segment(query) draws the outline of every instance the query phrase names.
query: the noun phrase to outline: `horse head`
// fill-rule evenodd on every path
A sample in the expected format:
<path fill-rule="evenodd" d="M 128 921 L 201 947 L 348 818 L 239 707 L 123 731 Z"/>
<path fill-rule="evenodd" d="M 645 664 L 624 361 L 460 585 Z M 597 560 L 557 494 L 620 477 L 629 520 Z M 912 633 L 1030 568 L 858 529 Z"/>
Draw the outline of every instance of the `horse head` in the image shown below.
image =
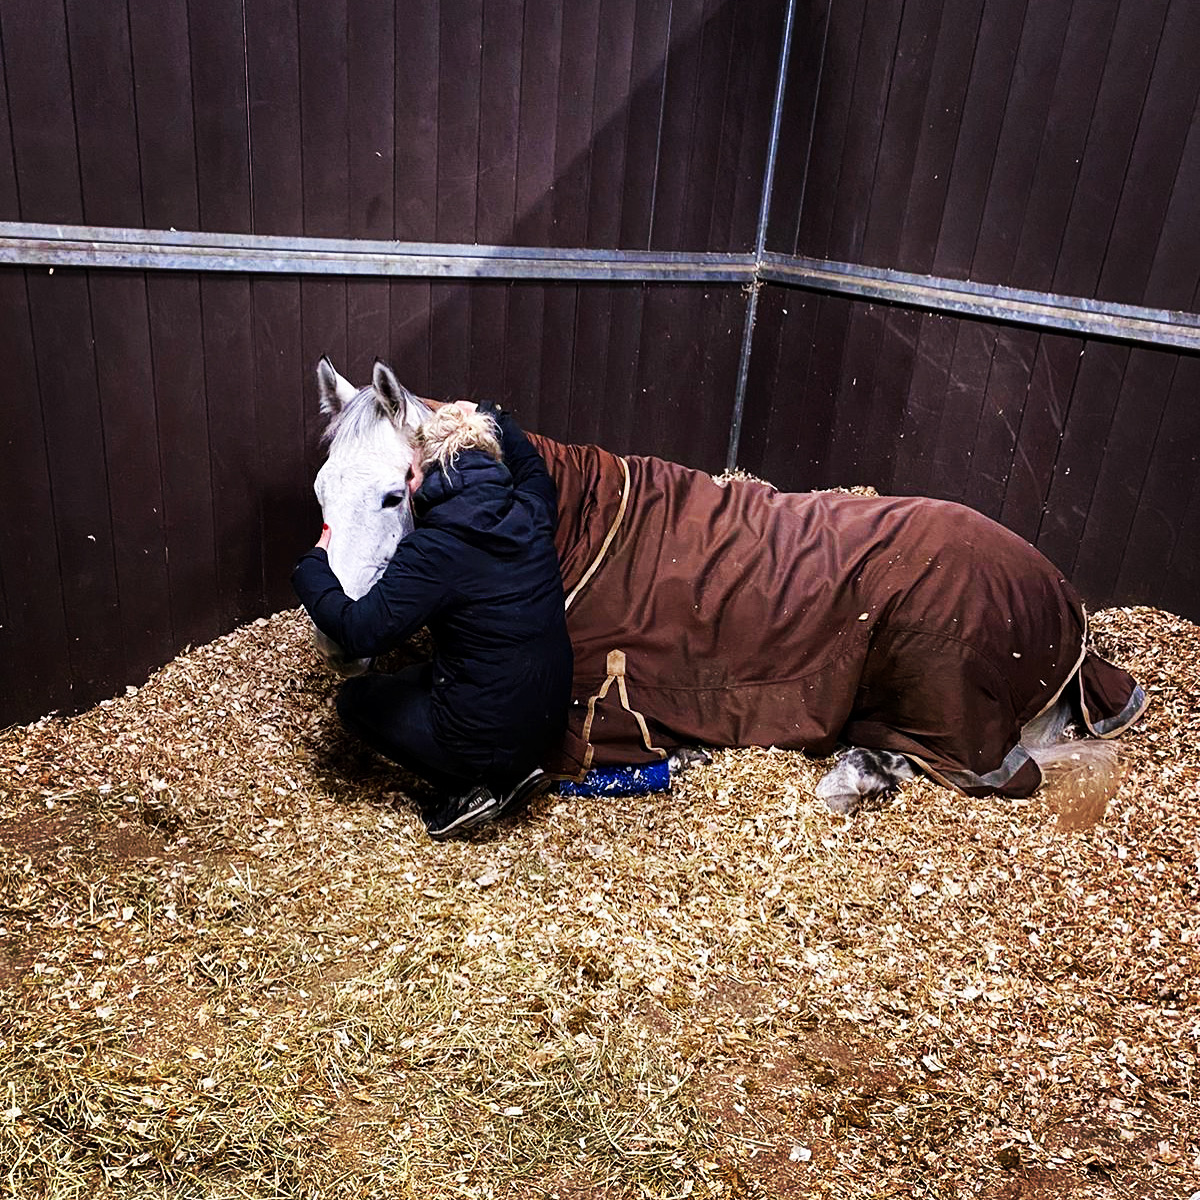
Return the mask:
<path fill-rule="evenodd" d="M 322 439 L 328 454 L 313 483 L 325 524 L 330 527 L 329 564 L 348 596 L 355 600 L 366 594 L 382 574 L 400 542 L 414 528 L 408 486 L 414 452 L 411 434 L 431 413 L 427 405 L 399 383 L 389 366 L 376 361 L 370 386 L 357 389 L 337 372 L 328 358 L 322 358 L 317 369 L 321 412 L 330 418 Z M 366 661 L 349 659 L 339 647 L 317 629 L 313 638 L 330 665 L 346 676 L 365 671 Z"/>

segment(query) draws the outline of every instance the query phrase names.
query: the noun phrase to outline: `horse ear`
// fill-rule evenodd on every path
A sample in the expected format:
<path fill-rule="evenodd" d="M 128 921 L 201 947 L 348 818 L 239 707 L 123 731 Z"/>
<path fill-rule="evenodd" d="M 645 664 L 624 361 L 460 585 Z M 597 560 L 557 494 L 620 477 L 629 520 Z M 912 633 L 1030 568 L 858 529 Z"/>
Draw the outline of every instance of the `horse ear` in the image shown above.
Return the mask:
<path fill-rule="evenodd" d="M 353 399 L 357 392 L 353 385 L 337 372 L 329 358 L 325 356 L 320 360 L 317 370 L 321 412 L 327 415 L 336 415 Z"/>
<path fill-rule="evenodd" d="M 374 364 L 372 381 L 376 397 L 376 403 L 384 417 L 398 424 L 404 421 L 409 401 L 416 400 L 406 387 L 400 384 L 392 370 L 379 359 Z"/>

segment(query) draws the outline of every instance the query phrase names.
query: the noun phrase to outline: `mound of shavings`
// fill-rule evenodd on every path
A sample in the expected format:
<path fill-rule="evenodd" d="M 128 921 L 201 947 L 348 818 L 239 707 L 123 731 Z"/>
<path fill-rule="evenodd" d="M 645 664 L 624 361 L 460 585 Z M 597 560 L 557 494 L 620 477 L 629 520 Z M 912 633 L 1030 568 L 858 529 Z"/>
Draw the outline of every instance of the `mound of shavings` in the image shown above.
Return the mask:
<path fill-rule="evenodd" d="M 1097 647 L 1138 674 L 1155 704 L 1123 748 L 1127 776 L 1099 824 L 1065 831 L 1042 801 L 965 800 L 922 779 L 852 820 L 832 817 L 811 792 L 826 765 L 786 751 L 722 751 L 666 794 L 622 801 L 550 798 L 468 842 L 431 844 L 409 797 L 414 783 L 341 736 L 331 705 L 337 681 L 319 665 L 300 613 L 287 611 L 178 657 L 141 688 L 70 719 L 50 718 L 0 734 L 0 1192 L 14 1197 L 685 1197 L 1187 1197 L 1200 1190 L 1200 1103 L 1196 1094 L 1200 1006 L 1200 716 L 1196 704 L 1200 628 L 1164 612 L 1124 607 L 1095 616 Z"/>

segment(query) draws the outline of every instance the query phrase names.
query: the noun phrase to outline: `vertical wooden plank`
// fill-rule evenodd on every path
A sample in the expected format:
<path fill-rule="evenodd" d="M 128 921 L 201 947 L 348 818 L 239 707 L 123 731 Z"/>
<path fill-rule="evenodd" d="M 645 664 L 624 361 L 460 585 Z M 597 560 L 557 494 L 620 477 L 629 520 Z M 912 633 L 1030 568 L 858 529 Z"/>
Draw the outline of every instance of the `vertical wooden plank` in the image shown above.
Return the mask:
<path fill-rule="evenodd" d="M 306 237 L 349 237 L 349 216 L 356 199 L 351 183 L 348 40 L 347 0 L 297 0 L 298 111 L 302 138 L 301 184 L 302 230 Z M 267 81 L 260 79 L 258 87 L 266 86 Z M 270 132 L 259 129 L 266 138 Z"/>
<path fill-rule="evenodd" d="M 1004 404 L 1015 386 L 1013 375 L 1020 376 L 1020 362 L 1013 363 L 1011 355 L 1001 353 L 999 365 L 1001 375 L 992 394 L 993 413 L 985 415 L 985 403 L 999 346 L 996 328 L 980 323 L 960 319 L 955 322 L 953 348 L 931 453 L 928 486 L 933 496 L 964 501 L 972 474 L 972 458 L 980 428 L 990 419 L 999 424 L 1004 421 Z M 977 486 L 972 494 L 983 498 L 984 490 Z"/>
<path fill-rule="evenodd" d="M 1072 576 L 1077 587 L 1093 605 L 1109 603 L 1115 595 L 1123 548 L 1126 543 L 1146 476 L 1178 357 L 1155 350 L 1135 348 L 1130 355 L 1091 502 Z"/>
<path fill-rule="evenodd" d="M 83 206 L 79 180 L 79 164 L 71 96 L 70 66 L 65 14 L 61 0 L 35 6 L 18 0 L 5 0 L 0 7 L 0 38 L 3 42 L 14 155 L 23 221 L 83 223 Z"/>
<path fill-rule="evenodd" d="M 649 246 L 654 249 L 679 251 L 684 207 L 691 167 L 691 153 L 700 83 L 703 0 L 674 0 L 671 12 L 671 28 L 663 96 L 656 179 L 650 222 Z"/>
<path fill-rule="evenodd" d="M 642 329 L 633 406 L 636 413 L 636 423 L 633 433 L 637 453 L 671 457 L 669 449 L 678 422 L 695 420 L 694 414 L 685 412 L 681 396 L 674 384 L 678 377 L 694 371 L 695 348 L 692 339 L 693 333 L 678 315 L 686 305 L 678 284 L 655 284 L 648 287 L 642 311 Z M 687 465 L 695 465 L 695 459 L 687 454 L 677 457 Z"/>
<path fill-rule="evenodd" d="M 242 6 L 239 0 L 189 0 L 188 19 L 200 228 L 208 231 L 251 232 L 252 226 L 250 199 L 250 150 L 248 130 L 246 60 Z"/>
<path fill-rule="evenodd" d="M 947 395 L 959 321 L 943 315 L 926 313 L 920 319 L 914 366 L 908 384 L 908 398 L 893 467 L 891 489 L 898 494 L 913 495 L 934 494 L 936 437 Z"/>
<path fill-rule="evenodd" d="M 990 175 L 970 267 L 970 278 L 1002 284 L 1009 279 L 1048 117 L 1047 98 L 1053 95 L 1071 6 L 1031 5 L 1027 8 L 990 168 Z"/>
<path fill-rule="evenodd" d="M 147 292 L 157 413 L 171 618 L 175 647 L 206 642 L 231 625 L 223 621 L 218 580 L 218 547 L 214 532 L 214 496 L 210 438 L 204 379 L 207 347 L 211 344 L 215 363 L 225 363 L 226 345 L 212 344 L 201 307 L 201 283 L 195 274 L 172 274 L 148 280 Z M 252 412 L 252 407 L 245 395 L 251 377 L 246 373 L 233 386 L 233 397 Z"/>
<path fill-rule="evenodd" d="M 3 58 L 3 40 L 0 36 L 0 220 L 15 221 L 20 220 L 20 208 L 12 136 L 12 119 L 9 109 L 7 84 Z M 0 8 L 0 20 L 3 14 Z"/>
<path fill-rule="evenodd" d="M 909 389 L 922 325 L 921 314 L 911 310 L 895 309 L 886 313 L 872 388 L 867 400 L 865 431 L 858 462 L 860 479 L 885 494 L 893 493 L 895 468 L 900 439 L 904 436 Z"/>
<path fill-rule="evenodd" d="M 744 296 L 737 286 L 724 285 L 697 289 L 700 318 L 698 325 L 699 353 L 698 372 L 693 394 L 683 394 L 683 404 L 700 408 L 705 418 L 704 436 L 697 449 L 695 460 L 700 468 L 716 474 L 725 470 L 746 308 Z"/>
<path fill-rule="evenodd" d="M 1095 295 L 1102 299 L 1135 303 L 1141 302 L 1153 263 L 1152 247 L 1164 222 L 1188 135 L 1196 121 L 1197 98 L 1200 94 L 1200 73 L 1195 70 L 1197 50 L 1200 46 L 1200 8 L 1176 2 L 1170 6 L 1146 95 L 1145 102 L 1108 241 Z"/>
<path fill-rule="evenodd" d="M 778 310 L 778 330 L 770 392 L 759 396 L 760 389 L 747 387 L 747 407 L 743 427 L 743 442 L 747 452 L 738 456 L 742 466 L 786 491 L 811 487 L 812 471 L 805 468 L 808 432 L 799 415 L 815 350 L 815 330 L 822 303 L 818 294 L 769 287 L 760 292 L 760 313 L 767 298 L 767 323 L 761 332 L 769 348 L 772 323 L 771 312 Z M 751 361 L 751 381 L 760 369 L 758 361 L 760 330 L 755 328 L 756 349 Z M 755 421 L 755 409 L 765 414 Z"/>
<path fill-rule="evenodd" d="M 59 566 L 69 642 L 72 688 L 89 697 L 112 694 L 123 685 L 125 672 L 102 419 L 97 391 L 95 358 L 88 348 L 93 336 L 86 275 L 82 272 L 58 271 L 53 276 L 39 271 L 29 273 L 28 294 L 39 388 L 46 401 L 43 410 L 59 552 Z"/>
<path fill-rule="evenodd" d="M 253 474 L 261 517 L 258 556 L 262 565 L 263 595 L 267 612 L 294 605 L 289 574 L 298 555 L 316 539 L 316 523 L 297 501 L 300 492 L 299 477 L 307 461 L 304 418 L 300 401 L 305 389 L 301 363 L 301 332 L 298 283 L 292 279 L 258 280 L 254 283 L 253 332 L 255 361 L 254 392 L 258 431 L 257 460 Z M 244 615 L 257 615 L 257 609 Z"/>
<path fill-rule="evenodd" d="M 902 9 L 886 106 L 881 125 L 873 183 L 864 199 L 865 211 L 861 261 L 871 265 L 892 266 L 896 261 L 906 207 L 898 200 L 911 194 L 916 160 L 912 147 L 919 145 L 922 136 L 942 29 L 944 6 L 934 0 L 913 0 Z M 954 25 L 959 28 L 957 13 Z"/>
<path fill-rule="evenodd" d="M 152 670 L 168 661 L 174 653 L 161 475 L 159 437 L 145 277 L 140 272 L 96 273 L 91 278 L 92 319 L 107 478 L 126 683 L 140 684 Z"/>
<path fill-rule="evenodd" d="M 409 184 L 397 174 L 397 6 L 385 0 L 350 0 L 346 36 L 348 60 L 348 140 L 350 189 L 347 232 L 351 236 L 385 240 L 395 236 L 397 194 L 405 192 Z M 387 281 L 361 279 L 346 285 L 347 346 L 344 371 L 354 371 L 352 378 L 366 382 L 374 357 L 395 358 L 396 332 L 392 324 L 391 286 Z M 415 284 L 415 291 L 427 304 L 429 288 Z M 404 78 L 406 89 L 416 81 Z"/>
<path fill-rule="evenodd" d="M 1023 23 L 1024 5 L 987 0 L 979 27 L 969 86 L 961 119 L 932 268 L 932 273 L 964 278 L 969 274 L 991 175 L 991 167 L 1000 135 Z"/>
<path fill-rule="evenodd" d="M 295 0 L 259 0 L 245 9 L 246 82 L 249 119 L 251 191 L 253 229 L 256 234 L 299 236 L 304 232 L 301 166 L 299 62 L 299 34 Z"/>
<path fill-rule="evenodd" d="M 551 245 L 553 237 L 553 199 L 557 112 L 563 15 L 561 6 L 546 0 L 529 0 L 525 8 L 522 41 L 521 105 L 518 135 L 518 168 L 516 192 L 516 239 L 522 245 Z M 520 395 L 526 422 L 536 428 L 544 428 L 540 412 L 542 359 L 547 288 L 542 286 L 515 286 L 509 293 L 505 374 L 505 392 L 511 396 Z"/>
<path fill-rule="evenodd" d="M 586 243 L 591 186 L 591 147 L 594 135 L 594 106 L 598 66 L 600 0 L 583 0 L 564 8 L 555 130 L 553 201 L 552 205 L 553 245 L 563 247 L 582 246 Z"/>
<path fill-rule="evenodd" d="M 879 158 L 880 140 L 897 51 L 903 0 L 868 0 L 858 51 L 849 123 L 842 149 L 843 159 L 839 172 L 825 256 L 838 261 L 858 261 L 862 253 L 862 244 L 872 187 Z"/>
<path fill-rule="evenodd" d="M 804 431 L 796 461 L 796 473 L 806 487 L 840 486 L 840 481 L 833 479 L 828 470 L 829 452 L 836 431 L 838 393 L 846 339 L 855 303 L 843 297 L 828 295 L 819 298 L 813 338 L 813 351 L 799 401 L 793 410 L 797 428 Z"/>
<path fill-rule="evenodd" d="M 927 274 L 931 271 L 946 203 L 961 122 L 969 91 L 969 84 L 983 12 L 983 0 L 964 0 L 950 9 L 944 6 L 931 62 L 929 84 L 920 131 L 915 143 L 911 176 L 902 209 L 903 219 L 894 262 L 898 269 Z"/>
<path fill-rule="evenodd" d="M 1196 311 L 1197 284 L 1200 279 L 1200 239 L 1195 236 L 1195 197 L 1200 194 L 1200 121 L 1193 118 L 1190 123 L 1188 137 L 1165 216 L 1159 229 L 1158 241 L 1143 298 L 1145 305 L 1167 309 Z"/>
<path fill-rule="evenodd" d="M 1167 0 L 1122 0 L 1099 89 L 1074 196 L 1051 284 L 1052 290 L 1075 296 L 1094 296 L 1145 97 L 1166 14 Z"/>
<path fill-rule="evenodd" d="M 475 239 L 484 244 L 510 244 L 514 238 L 519 111 L 522 15 L 519 6 L 488 0 L 484 7 L 480 56 L 478 164 L 475 181 Z M 500 282 L 473 284 L 468 292 L 470 305 L 469 393 L 478 398 L 498 398 L 503 392 L 505 347 L 507 340 L 508 284 Z"/>
<path fill-rule="evenodd" d="M 302 183 L 304 232 L 307 236 L 348 237 L 367 211 L 386 205 L 388 213 L 385 237 L 391 237 L 391 91 L 388 79 L 384 111 L 388 137 L 359 148 L 358 155 L 350 155 L 350 138 L 361 134 L 360 123 L 374 118 L 373 106 L 350 117 L 350 42 L 353 19 L 346 0 L 299 0 L 298 33 L 300 118 L 303 137 Z M 319 438 L 325 422 L 319 411 L 314 379 L 316 363 L 325 354 L 343 371 L 349 370 L 346 360 L 346 286 L 345 279 L 313 277 L 300 280 L 300 365 L 298 390 L 292 401 L 300 417 L 306 478 L 311 479 L 320 462 Z M 356 61 L 356 97 L 366 92 L 373 100 L 378 86 L 376 62 Z M 297 506 L 308 519 L 308 528 L 316 528 L 316 506 L 307 488 L 303 504 Z M 391 40 L 389 36 L 368 44 L 385 47 L 386 81 L 391 74 Z M 377 166 L 387 154 L 385 178 Z M 355 3 L 355 18 L 362 6 Z M 380 284 L 384 297 L 388 285 Z"/>
<path fill-rule="evenodd" d="M 874 389 L 879 346 L 887 313 L 886 307 L 867 302 L 854 304 L 843 343 L 839 375 L 835 388 L 836 411 L 831 429 L 824 474 L 833 486 L 853 486 L 869 482 L 861 477 L 861 458 L 867 434 L 870 397 Z"/>
<path fill-rule="evenodd" d="M 634 452 L 672 459 L 693 467 L 722 469 L 728 441 L 729 408 L 704 403 L 699 386 L 704 352 L 702 328 L 689 318 L 695 309 L 697 296 L 692 294 L 695 284 L 657 284 L 650 287 L 643 309 L 643 329 L 633 405 L 636 424 L 633 435 Z"/>
<path fill-rule="evenodd" d="M 248 279 L 241 275 L 222 275 L 202 280 L 203 336 L 199 381 L 204 389 L 196 409 L 179 415 L 206 427 L 210 466 L 212 544 L 210 554 L 216 570 L 215 608 L 221 629 L 228 629 L 251 616 L 264 613 L 263 532 L 261 516 L 260 447 L 265 441 L 257 397 L 264 384 L 256 357 L 255 339 L 262 316 L 257 314 Z M 187 444 L 180 429 L 177 444 Z"/>
<path fill-rule="evenodd" d="M 482 0 L 453 5 L 453 11 L 443 11 L 439 40 L 439 83 L 437 137 L 436 236 L 439 242 L 471 242 L 476 240 L 476 180 L 479 165 L 480 91 L 482 15 Z M 469 383 L 469 354 L 465 352 L 471 341 L 469 287 L 461 285 L 438 289 L 439 298 L 430 335 L 432 374 L 444 391 L 464 395 Z"/>
<path fill-rule="evenodd" d="M 517 144 L 520 108 L 522 14 L 519 6 L 504 3 L 500 0 L 486 0 L 483 13 L 479 69 L 479 147 L 475 186 L 475 231 L 477 240 L 484 244 L 510 244 L 514 235 L 516 200 Z"/>
<path fill-rule="evenodd" d="M 1185 556 L 1198 557 L 1196 541 L 1181 546 L 1183 520 L 1189 499 L 1200 495 L 1200 406 L 1194 401 L 1200 392 L 1200 359 L 1181 354 L 1169 394 L 1120 563 L 1114 598 L 1119 603 L 1145 603 L 1150 596 L 1161 605 L 1169 565 Z M 1200 610 L 1200 595 L 1193 594 L 1188 605 L 1191 614 Z"/>
<path fill-rule="evenodd" d="M 394 140 L 394 238 L 404 241 L 431 241 L 436 239 L 437 134 L 439 82 L 436 71 L 403 71 L 395 90 Z M 392 348 L 390 356 L 408 386 L 440 396 L 445 390 L 431 385 L 429 349 L 432 305 L 430 284 L 418 282 L 391 282 L 387 309 L 373 300 L 373 291 L 362 292 L 362 312 L 356 308 L 360 290 L 351 282 L 348 297 L 350 311 L 349 362 L 355 379 L 368 379 L 372 362 L 379 354 L 378 337 L 386 331 Z M 398 68 L 403 64 L 438 62 L 439 50 L 439 4 L 397 5 L 394 24 L 395 45 L 394 60 Z"/>
<path fill-rule="evenodd" d="M 88 225 L 143 226 L 143 218 L 129 28 L 126 12 L 117 6 L 91 3 L 87 0 L 66 0 L 72 89 L 77 120 L 76 137 L 79 150 L 85 221 Z"/>
<path fill-rule="evenodd" d="M 1073 577 L 1075 561 L 1096 487 L 1103 456 L 1130 352 L 1129 348 L 1113 343 L 1089 341 L 1084 344 L 1068 415 L 1043 516 L 1035 545 L 1069 577 Z"/>
<path fill-rule="evenodd" d="M 602 250 L 621 247 L 622 196 L 626 162 L 626 147 L 637 6 L 635 0 L 602 0 L 596 29 L 589 186 L 587 194 L 586 225 L 580 245 Z M 567 436 L 572 442 L 595 443 L 605 437 L 606 416 L 611 406 L 623 401 L 610 393 L 609 353 L 614 320 L 638 320 L 629 314 L 640 312 L 641 288 L 636 285 L 585 284 L 578 287 L 574 374 Z"/>
<path fill-rule="evenodd" d="M 116 614 L 120 629 L 125 682 L 140 682 L 173 654 L 157 430 L 145 278 L 139 274 L 94 272 L 88 277 L 88 296 L 96 358 L 96 389 L 100 415 L 108 508 L 111 512 Z M 135 110 L 131 32 L 125 11 L 68 0 L 66 7 L 85 222 L 98 225 L 139 226 L 145 225 Z M 148 130 L 153 132 L 155 116 L 148 113 Z"/>
<path fill-rule="evenodd" d="M 815 129 L 808 166 L 803 210 L 800 214 L 795 240 L 797 255 L 827 258 L 840 173 L 846 157 L 844 149 L 853 118 L 852 100 L 867 0 L 844 0 L 831 7 Z"/>
<path fill-rule="evenodd" d="M 138 154 L 141 176 L 143 214 L 146 226 L 153 229 L 194 229 L 200 227 L 196 169 L 197 161 L 192 109 L 192 81 L 187 0 L 165 0 L 153 6 L 135 5 L 129 6 L 130 34 L 137 115 Z"/>
<path fill-rule="evenodd" d="M 578 285 L 578 317 L 574 341 L 574 356 L 575 366 L 572 384 L 571 405 L 565 437 L 570 442 L 585 444 L 597 443 L 602 436 L 605 415 L 610 404 L 621 402 L 608 394 L 607 354 L 613 307 L 621 301 L 614 299 L 614 291 L 618 295 L 630 293 L 633 289 L 629 284 L 624 286 L 590 283 Z"/>
<path fill-rule="evenodd" d="M 1076 186 L 1120 0 L 1101 0 L 1089 5 L 1073 4 L 1058 71 L 1048 106 L 1045 129 L 1029 189 L 1029 200 L 1018 228 L 1017 245 L 1012 265 L 1004 281 L 1012 286 L 1037 290 L 1049 290 Z"/>
<path fill-rule="evenodd" d="M 637 446 L 635 430 L 642 418 L 639 408 L 639 356 L 641 349 L 641 319 L 651 285 L 633 284 L 613 289 L 612 316 L 608 333 L 608 348 L 605 360 L 606 394 L 603 399 L 605 414 L 602 433 L 598 440 L 601 444 L 617 453 L 632 452 Z"/>
<path fill-rule="evenodd" d="M 1059 336 L 1048 332 L 1039 338 L 1029 389 L 1025 399 L 1019 431 L 1010 460 L 999 518 L 1006 526 L 1032 542 L 1036 541 L 1046 506 L 1075 388 L 1083 345 L 1082 339 Z"/>
<path fill-rule="evenodd" d="M 591 147 L 592 184 L 588 196 L 588 219 L 584 245 L 598 249 L 621 249 L 621 200 L 624 190 L 628 125 L 628 107 L 632 99 L 632 73 L 637 6 L 635 0 L 602 0 L 597 36 L 597 54 L 593 109 L 593 137 Z"/>
<path fill-rule="evenodd" d="M 25 270 L 8 266 L 0 271 L 0 321 L 6 333 L 0 340 L 0 370 L 14 414 L 0 426 L 0 446 L 5 466 L 0 472 L 0 504 L 7 513 L 20 513 L 21 519 L 6 521 L 0 532 L 0 585 L 3 589 L 0 624 L 0 728 L 70 706 L 70 647 L 60 569 L 51 466 L 35 359 Z"/>
<path fill-rule="evenodd" d="M 658 167 L 660 124 L 669 48 L 671 8 L 670 0 L 638 0 L 633 45 L 622 200 L 620 249 L 645 249 L 650 245 L 654 193 Z"/>
<path fill-rule="evenodd" d="M 553 193 L 555 182 L 557 107 L 562 47 L 562 7 L 551 0 L 528 0 L 525 10 L 522 37 L 520 120 L 518 132 L 518 167 L 516 193 L 516 233 L 518 244 L 544 246 L 553 245 Z"/>
<path fill-rule="evenodd" d="M 294 500 L 295 475 L 305 462 L 304 420 L 299 403 L 303 388 L 300 370 L 300 283 L 288 278 L 258 278 L 251 283 L 251 322 L 256 440 L 250 457 L 252 488 L 258 497 L 245 496 L 245 521 L 257 523 L 258 545 L 240 541 L 245 560 L 236 565 L 236 577 L 249 583 L 255 563 L 259 572 L 258 595 L 249 587 L 228 599 L 239 606 L 238 620 L 282 607 L 292 601 L 288 581 L 296 556 L 312 540 L 311 528 L 305 528 Z M 251 176 L 254 231 L 296 236 L 304 233 L 305 191 L 301 170 L 300 23 L 295 0 L 269 0 L 246 9 L 246 83 L 250 110 Z M 240 293 L 228 294 L 233 313 L 242 311 Z M 210 381 L 209 412 L 218 401 Z M 221 422 L 229 422 L 233 415 L 225 411 Z"/>
<path fill-rule="evenodd" d="M 728 92 L 733 85 L 731 66 L 737 5 L 722 4 L 717 0 L 705 0 L 699 34 L 698 83 L 687 170 L 685 175 L 683 204 L 677 237 L 678 248 L 691 251 L 704 251 L 714 248 L 711 239 L 715 206 L 719 187 L 719 165 L 722 127 Z"/>
<path fill-rule="evenodd" d="M 1178 534 L 1170 561 L 1162 566 L 1162 576 L 1158 602 L 1160 606 L 1184 616 L 1193 621 L 1200 621 L 1200 555 L 1196 555 L 1195 548 L 1200 542 L 1200 487 L 1196 487 L 1194 474 L 1190 501 L 1179 503 Z"/>
<path fill-rule="evenodd" d="M 739 129 L 730 146 L 731 178 L 718 199 L 716 189 L 712 190 L 715 222 L 711 227 L 709 247 L 720 250 L 752 252 L 756 244 L 783 27 L 783 5 L 742 4 L 747 20 L 734 22 L 735 44 L 731 52 L 742 69 L 730 84 L 731 96 L 739 96 L 737 118 Z"/>

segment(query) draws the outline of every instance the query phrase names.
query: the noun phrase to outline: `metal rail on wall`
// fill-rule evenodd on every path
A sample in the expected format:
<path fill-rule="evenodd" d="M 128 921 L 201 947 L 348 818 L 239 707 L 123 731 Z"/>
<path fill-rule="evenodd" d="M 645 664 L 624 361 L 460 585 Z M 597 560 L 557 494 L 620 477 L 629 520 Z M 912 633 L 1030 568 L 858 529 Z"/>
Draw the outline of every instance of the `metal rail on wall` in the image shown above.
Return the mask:
<path fill-rule="evenodd" d="M 566 282 L 673 282 L 770 284 L 848 295 L 930 311 L 1040 327 L 1063 332 L 1200 351 L 1200 314 L 1158 309 L 865 266 L 777 254 L 700 253 L 543 248 L 305 238 L 0 222 L 0 264 L 32 266 L 457 279 L 537 279 Z"/>
<path fill-rule="evenodd" d="M 413 243 L 371 240 L 269 236 L 0 222 L 0 263 L 20 265 L 293 274 L 355 275 L 457 279 L 538 279 L 567 281 L 668 282 L 752 282 L 757 275 L 754 255 L 517 247 L 468 244 Z"/>

